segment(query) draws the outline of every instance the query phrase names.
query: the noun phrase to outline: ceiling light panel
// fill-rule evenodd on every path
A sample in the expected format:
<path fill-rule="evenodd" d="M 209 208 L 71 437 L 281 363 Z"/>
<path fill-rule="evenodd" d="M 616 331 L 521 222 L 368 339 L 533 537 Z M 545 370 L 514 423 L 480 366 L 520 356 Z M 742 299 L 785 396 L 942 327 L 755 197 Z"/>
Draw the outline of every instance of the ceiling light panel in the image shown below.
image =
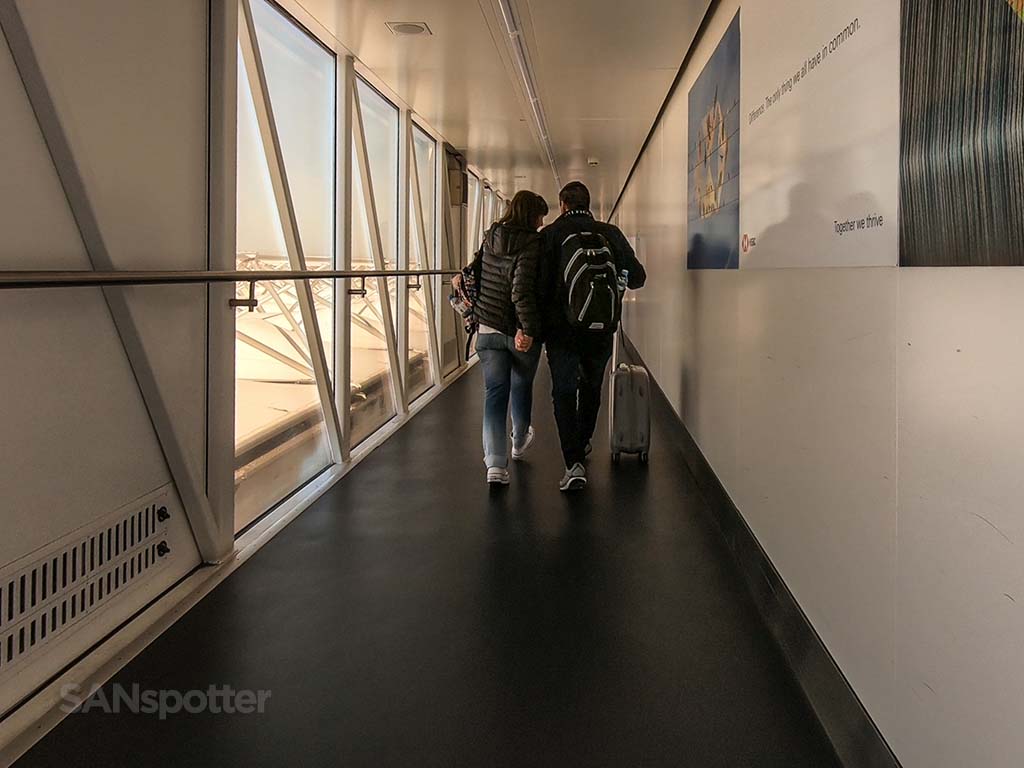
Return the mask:
<path fill-rule="evenodd" d="M 526 97 L 529 102 L 533 120 L 557 186 L 562 186 L 548 129 L 542 102 L 539 95 L 535 73 L 525 39 L 517 0 L 497 0 L 506 34 L 506 41 L 512 58 L 515 63 Z"/>

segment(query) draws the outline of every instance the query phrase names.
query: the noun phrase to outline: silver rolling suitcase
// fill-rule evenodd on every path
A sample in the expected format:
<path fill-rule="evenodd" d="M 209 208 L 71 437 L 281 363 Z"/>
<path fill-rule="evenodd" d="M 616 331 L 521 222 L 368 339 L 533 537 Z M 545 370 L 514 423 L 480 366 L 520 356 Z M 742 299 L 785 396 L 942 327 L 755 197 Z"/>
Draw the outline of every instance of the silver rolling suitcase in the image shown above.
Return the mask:
<path fill-rule="evenodd" d="M 650 386 L 649 375 L 644 367 L 622 363 L 613 368 L 611 376 L 610 441 L 613 462 L 618 464 L 622 453 L 638 454 L 641 463 L 648 463 L 650 444 Z"/>

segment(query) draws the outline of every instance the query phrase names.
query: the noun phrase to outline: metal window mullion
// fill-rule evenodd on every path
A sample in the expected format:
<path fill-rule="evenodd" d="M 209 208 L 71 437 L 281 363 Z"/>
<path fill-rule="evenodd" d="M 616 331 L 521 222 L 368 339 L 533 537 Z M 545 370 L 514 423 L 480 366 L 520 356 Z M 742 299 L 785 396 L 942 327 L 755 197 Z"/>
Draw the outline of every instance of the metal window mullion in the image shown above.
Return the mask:
<path fill-rule="evenodd" d="M 483 235 L 483 207 L 484 191 L 482 179 L 478 179 L 478 192 L 474 217 L 475 225 L 474 238 L 468 245 L 467 257 L 467 262 L 475 252 L 476 247 L 481 243 Z"/>
<path fill-rule="evenodd" d="M 447 262 L 443 267 L 451 269 L 461 269 L 461 254 L 456 252 L 454 241 L 454 225 L 451 217 L 452 205 L 451 200 L 450 185 L 447 181 L 447 175 L 449 171 L 447 167 L 447 157 L 445 157 L 441 167 L 445 177 L 445 182 L 441 186 L 443 215 L 443 231 L 445 248 L 443 248 L 442 259 L 447 256 Z"/>
<path fill-rule="evenodd" d="M 442 167 L 446 176 L 445 183 L 441 185 L 442 198 L 444 241 L 445 246 L 442 250 L 441 257 L 445 268 L 458 269 L 462 267 L 462 258 L 461 249 L 454 248 L 454 224 L 452 220 L 452 209 L 450 188 L 447 179 L 448 170 L 446 153 Z M 463 354 L 463 346 L 464 332 L 461 322 L 455 321 L 456 358 L 457 362 L 456 369 L 464 365 Z"/>
<path fill-rule="evenodd" d="M 352 123 L 356 160 L 364 201 L 365 215 L 374 265 L 377 270 L 386 269 L 370 169 L 359 95 L 354 92 L 352 101 L 353 115 Z M 404 400 L 401 369 L 395 335 L 395 327 L 387 281 L 388 277 L 377 277 L 378 291 L 383 319 L 385 337 L 390 364 L 390 377 L 394 402 L 397 410 L 404 413 L 401 409 Z"/>
<path fill-rule="evenodd" d="M 475 242 L 470 242 L 470 248 L 474 249 L 468 253 L 474 253 L 477 246 L 482 242 L 484 234 L 484 197 L 485 189 L 483 179 L 479 180 L 476 216 L 476 233 Z M 467 260 L 470 258 L 467 253 Z"/>
<path fill-rule="evenodd" d="M 352 270 L 353 196 L 352 147 L 352 102 L 355 91 L 354 57 L 338 57 L 337 102 L 339 131 L 336 140 L 336 162 L 337 178 L 336 251 L 342 270 Z M 352 447 L 351 392 L 351 317 L 352 299 L 347 289 L 351 283 L 345 281 L 344 290 L 336 291 L 335 316 L 335 354 L 336 364 L 335 401 L 340 420 L 342 458 L 349 461 Z"/>
<path fill-rule="evenodd" d="M 463 251 L 460 255 L 463 264 L 468 263 L 471 259 L 471 254 L 475 253 L 474 249 L 477 241 L 477 219 L 478 203 L 480 199 L 482 191 L 478 181 L 477 186 L 477 201 L 468 201 L 472 206 L 468 213 L 466 224 L 466 242 Z"/>
<path fill-rule="evenodd" d="M 471 180 L 467 174 L 466 181 L 467 189 L 465 194 L 467 201 L 465 208 L 464 221 L 461 222 L 464 233 L 462 247 L 458 254 L 460 266 L 464 265 L 468 259 L 468 255 L 472 246 L 470 245 L 475 237 L 475 204 L 472 200 L 472 191 Z"/>
<path fill-rule="evenodd" d="M 131 369 L 169 471 L 186 513 L 201 557 L 207 563 L 217 562 L 231 549 L 232 533 L 224 529 L 213 513 L 201 473 L 189 457 L 161 391 L 154 366 L 123 291 L 116 288 L 101 288 L 102 294 Z M 20 11 L 14 0 L 0 0 L 0 35 L 6 39 L 15 66 L 21 79 L 83 243 L 84 250 L 93 269 L 112 271 L 114 266 L 103 232 L 88 194 L 84 180 Z"/>
<path fill-rule="evenodd" d="M 421 262 L 417 266 L 422 269 L 431 268 L 426 232 L 426 227 L 416 153 L 411 121 L 410 119 L 409 144 L 411 161 L 410 186 L 417 239 Z M 424 309 L 427 319 L 429 352 L 432 372 L 431 376 L 433 385 L 440 383 L 440 361 L 433 295 L 434 289 L 433 280 L 420 280 L 424 294 Z"/>
<path fill-rule="evenodd" d="M 411 237 L 409 170 L 411 153 L 409 142 L 411 138 L 411 112 L 407 109 L 401 109 L 399 125 L 399 199 L 398 222 L 399 226 L 398 265 L 400 269 L 409 269 Z M 401 361 L 403 402 L 402 412 L 407 413 L 410 393 L 409 348 L 409 278 L 403 277 L 397 280 L 396 300 L 397 304 L 397 329 L 398 355 Z"/>
<path fill-rule="evenodd" d="M 448 184 L 446 165 L 446 154 L 442 140 L 434 135 L 435 144 L 434 159 L 434 247 L 432 268 L 442 269 L 444 264 L 442 254 L 443 244 L 446 234 L 440 215 L 442 208 L 442 186 L 446 188 Z M 438 384 L 442 382 L 444 377 L 443 364 L 443 327 L 441 314 L 444 310 L 444 277 L 439 275 L 435 278 L 431 278 L 436 290 L 434 295 L 439 299 L 435 302 L 433 321 L 438 344 L 438 353 L 439 365 L 436 375 Z"/>
<path fill-rule="evenodd" d="M 280 140 L 275 121 L 250 0 L 241 0 L 242 15 L 239 33 L 244 65 L 249 82 L 270 178 L 290 265 L 293 270 L 306 270 L 306 264 L 296 215 L 287 176 Z M 339 421 L 330 380 L 329 369 L 317 318 L 310 280 L 296 281 L 296 291 L 324 418 L 328 440 L 334 461 L 343 461 Z"/>
<path fill-rule="evenodd" d="M 210 32 L 209 108 L 209 194 L 210 216 L 207 269 L 236 269 L 237 173 L 237 92 L 238 0 L 224 0 L 209 4 Z M 208 345 L 206 469 L 206 491 L 212 513 L 219 524 L 222 541 L 232 541 L 234 532 L 235 489 L 234 482 L 235 456 L 236 367 L 235 310 L 228 305 L 235 292 L 234 284 L 208 285 Z"/>
<path fill-rule="evenodd" d="M 440 269 L 451 269 L 451 228 L 448 159 L 448 154 L 442 142 L 438 142 L 435 160 L 435 172 L 437 176 L 437 184 L 435 189 L 438 211 L 436 234 L 437 250 L 436 257 Z M 444 331 L 443 298 L 450 288 L 450 279 L 440 275 L 437 282 L 439 300 L 436 307 L 438 334 L 440 342 L 442 368 L 439 375 L 443 382 L 447 372 L 447 364 L 444 357 L 444 346 L 448 341 Z M 457 345 L 458 333 L 455 329 L 454 334 Z"/>

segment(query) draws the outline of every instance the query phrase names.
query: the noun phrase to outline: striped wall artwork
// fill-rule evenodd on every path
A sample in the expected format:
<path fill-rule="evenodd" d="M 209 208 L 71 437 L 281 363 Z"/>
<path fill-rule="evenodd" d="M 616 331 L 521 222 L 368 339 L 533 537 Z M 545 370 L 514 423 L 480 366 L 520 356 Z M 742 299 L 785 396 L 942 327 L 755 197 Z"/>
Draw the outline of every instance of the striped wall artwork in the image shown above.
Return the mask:
<path fill-rule="evenodd" d="M 900 259 L 901 266 L 1024 266 L 1024 0 L 902 0 L 901 102 Z"/>

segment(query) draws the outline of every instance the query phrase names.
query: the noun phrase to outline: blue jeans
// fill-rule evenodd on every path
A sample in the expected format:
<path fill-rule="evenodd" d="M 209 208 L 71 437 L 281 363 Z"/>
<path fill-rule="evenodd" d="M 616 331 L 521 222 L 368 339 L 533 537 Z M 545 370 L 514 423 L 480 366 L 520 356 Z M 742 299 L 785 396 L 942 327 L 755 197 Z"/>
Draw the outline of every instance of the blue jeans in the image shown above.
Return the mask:
<path fill-rule="evenodd" d="M 528 353 L 515 350 L 514 337 L 499 333 L 488 333 L 477 336 L 476 349 L 484 371 L 485 391 L 483 422 L 484 462 L 488 468 L 508 466 L 508 434 L 507 423 L 510 398 L 513 427 L 513 440 L 517 447 L 525 441 L 531 424 L 534 380 L 541 354 L 541 345 L 536 342 Z"/>

